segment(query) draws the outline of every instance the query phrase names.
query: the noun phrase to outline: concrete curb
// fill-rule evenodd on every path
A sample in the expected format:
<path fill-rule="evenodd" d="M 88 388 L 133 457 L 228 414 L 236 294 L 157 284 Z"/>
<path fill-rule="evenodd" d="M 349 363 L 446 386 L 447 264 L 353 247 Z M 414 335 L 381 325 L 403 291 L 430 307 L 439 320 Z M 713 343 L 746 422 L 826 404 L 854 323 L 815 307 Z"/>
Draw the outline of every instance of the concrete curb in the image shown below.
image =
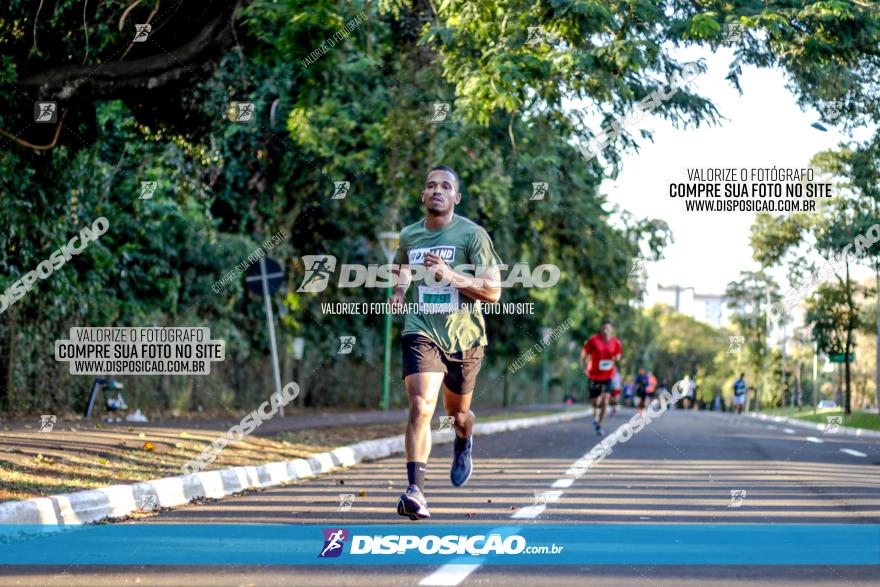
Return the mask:
<path fill-rule="evenodd" d="M 381 459 L 404 451 L 404 435 L 399 435 L 349 445 L 303 459 L 258 465 L 237 467 L 146 481 L 130 485 L 116 485 L 103 488 L 41 498 L 0 503 L 0 524 L 84 524 L 124 516 L 153 507 L 167 508 L 183 505 L 200 498 L 221 498 L 250 489 L 265 488 L 326 473 L 340 467 L 350 467 L 363 461 Z M 506 420 L 474 425 L 474 435 L 484 435 L 563 422 L 592 415 L 591 409 L 545 416 Z M 451 431 L 432 433 L 434 444 L 451 443 L 455 434 Z"/>
<path fill-rule="evenodd" d="M 751 418 L 780 423 L 785 423 L 794 426 L 805 428 L 822 432 L 826 427 L 826 423 L 818 423 L 795 419 L 786 417 L 763 414 L 746 414 Z M 869 438 L 880 438 L 880 432 L 866 429 L 839 426 L 837 432 L 828 434 L 851 436 Z"/>

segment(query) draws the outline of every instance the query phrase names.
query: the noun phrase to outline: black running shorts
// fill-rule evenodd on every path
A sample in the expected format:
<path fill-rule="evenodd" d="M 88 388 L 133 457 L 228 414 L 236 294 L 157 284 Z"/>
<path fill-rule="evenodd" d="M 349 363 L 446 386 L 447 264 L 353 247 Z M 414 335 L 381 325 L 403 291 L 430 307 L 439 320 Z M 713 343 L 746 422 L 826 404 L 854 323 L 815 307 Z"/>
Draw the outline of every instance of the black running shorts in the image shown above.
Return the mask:
<path fill-rule="evenodd" d="M 473 391 L 484 354 L 484 347 L 480 346 L 453 353 L 446 353 L 427 337 L 415 334 L 407 334 L 402 337 L 403 361 L 403 377 L 416 373 L 431 372 L 440 372 L 445 374 L 443 381 L 447 388 L 454 393 L 462 395 L 468 394 Z"/>
<path fill-rule="evenodd" d="M 590 379 L 589 384 L 590 398 L 594 399 L 598 397 L 603 393 L 610 391 L 611 380 L 596 380 Z"/>

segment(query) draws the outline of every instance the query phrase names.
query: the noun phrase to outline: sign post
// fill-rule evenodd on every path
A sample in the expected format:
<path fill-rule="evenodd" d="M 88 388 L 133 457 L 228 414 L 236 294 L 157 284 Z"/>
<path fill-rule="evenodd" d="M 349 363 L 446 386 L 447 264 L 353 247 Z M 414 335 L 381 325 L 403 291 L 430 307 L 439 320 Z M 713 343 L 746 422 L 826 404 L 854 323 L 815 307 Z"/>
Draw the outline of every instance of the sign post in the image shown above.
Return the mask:
<path fill-rule="evenodd" d="M 270 294 L 281 287 L 284 274 L 279 264 L 272 259 L 262 257 L 257 265 L 253 265 L 247 269 L 245 281 L 249 289 L 254 293 L 263 295 L 267 322 L 267 326 L 270 342 L 275 388 L 276 393 L 281 394 L 281 382 L 272 306 Z M 280 415 L 284 418 L 284 410 L 283 405 L 280 410 Z"/>
<path fill-rule="evenodd" d="M 387 312 L 385 317 L 384 330 L 384 351 L 383 374 L 382 392 L 381 401 L 381 408 L 384 412 L 390 409 L 390 383 L 389 379 L 391 351 L 392 316 L 390 312 Z M 378 236 L 382 249 L 386 257 L 387 263 L 391 264 L 399 243 L 399 232 L 381 232 Z M 390 298 L 393 293 L 393 286 L 389 287 L 386 299 Z"/>

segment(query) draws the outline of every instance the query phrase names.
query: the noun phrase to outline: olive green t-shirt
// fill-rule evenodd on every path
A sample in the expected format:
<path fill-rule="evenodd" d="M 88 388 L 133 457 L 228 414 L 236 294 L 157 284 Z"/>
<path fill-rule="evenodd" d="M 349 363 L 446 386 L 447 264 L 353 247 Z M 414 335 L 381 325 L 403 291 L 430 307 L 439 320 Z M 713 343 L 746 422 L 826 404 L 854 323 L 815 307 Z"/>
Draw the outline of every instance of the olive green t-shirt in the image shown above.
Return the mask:
<path fill-rule="evenodd" d="M 436 287 L 413 273 L 413 280 L 407 292 L 407 303 L 419 304 L 419 313 L 406 313 L 405 326 L 402 334 L 420 334 L 429 338 L 448 354 L 487 344 L 486 329 L 480 302 L 463 294 L 460 290 L 450 285 Z M 477 224 L 461 216 L 454 215 L 452 221 L 440 230 L 427 230 L 424 219 L 404 228 L 400 235 L 399 243 L 394 262 L 399 265 L 423 265 L 424 255 L 430 252 L 444 259 L 449 266 L 461 273 L 474 276 L 502 263 L 487 232 Z M 460 311 L 462 303 L 471 306 L 471 311 Z M 473 265 L 473 268 L 461 268 L 460 265 Z"/>

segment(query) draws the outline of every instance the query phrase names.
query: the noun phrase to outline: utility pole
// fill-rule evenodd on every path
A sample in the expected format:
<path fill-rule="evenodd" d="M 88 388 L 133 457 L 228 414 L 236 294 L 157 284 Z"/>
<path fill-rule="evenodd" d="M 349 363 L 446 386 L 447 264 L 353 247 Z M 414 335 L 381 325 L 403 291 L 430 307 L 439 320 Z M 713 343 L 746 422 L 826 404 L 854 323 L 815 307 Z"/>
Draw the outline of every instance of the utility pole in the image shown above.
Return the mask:
<path fill-rule="evenodd" d="M 384 327 L 384 344 L 382 388 L 380 402 L 380 408 L 384 411 L 390 410 L 390 376 L 392 321 L 392 316 L 389 311 L 385 316 Z M 399 242 L 399 232 L 388 231 L 379 233 L 378 239 L 385 255 L 388 265 L 392 264 Z M 386 301 L 389 299 L 394 290 L 394 285 L 388 287 Z"/>

